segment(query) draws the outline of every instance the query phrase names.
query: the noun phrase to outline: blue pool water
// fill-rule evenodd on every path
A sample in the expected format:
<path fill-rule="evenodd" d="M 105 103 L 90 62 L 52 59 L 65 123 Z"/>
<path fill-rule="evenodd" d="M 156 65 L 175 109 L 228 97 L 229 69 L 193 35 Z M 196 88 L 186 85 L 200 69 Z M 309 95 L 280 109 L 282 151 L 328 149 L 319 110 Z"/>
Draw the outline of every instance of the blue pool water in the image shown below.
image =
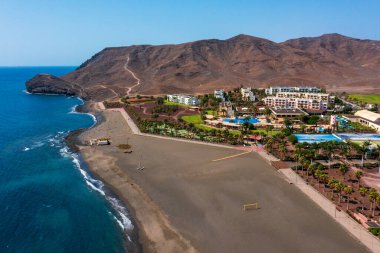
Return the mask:
<path fill-rule="evenodd" d="M 337 135 L 343 139 L 360 140 L 380 140 L 380 134 L 370 134 L 352 133 L 345 133 L 343 134 L 339 134 Z"/>
<path fill-rule="evenodd" d="M 298 142 L 317 143 L 329 141 L 336 141 L 340 142 L 342 140 L 331 134 L 293 134 L 297 137 L 298 141 Z"/>
<path fill-rule="evenodd" d="M 246 121 L 245 120 L 244 118 L 238 118 L 230 119 L 226 118 L 222 120 L 224 121 L 223 122 L 233 123 L 238 124 L 242 124 Z M 249 117 L 248 122 L 252 124 L 257 123 L 261 122 L 260 121 L 259 119 L 255 118 L 250 118 Z"/>
<path fill-rule="evenodd" d="M 124 242 L 125 234 L 122 228 L 133 229 L 127 217 L 126 209 L 120 204 L 116 198 L 106 194 L 102 183 L 92 178 L 80 160 L 79 156 L 70 152 L 66 146 L 63 139 L 70 130 L 93 126 L 94 120 L 90 115 L 74 113 L 72 108 L 81 103 L 78 99 L 59 96 L 28 95 L 23 90 L 25 81 L 38 73 L 51 73 L 59 76 L 70 71 L 72 67 L 36 68 L 0 68 L 0 120 L 0 237 L 0 252 L 56 252 L 125 252 Z"/>

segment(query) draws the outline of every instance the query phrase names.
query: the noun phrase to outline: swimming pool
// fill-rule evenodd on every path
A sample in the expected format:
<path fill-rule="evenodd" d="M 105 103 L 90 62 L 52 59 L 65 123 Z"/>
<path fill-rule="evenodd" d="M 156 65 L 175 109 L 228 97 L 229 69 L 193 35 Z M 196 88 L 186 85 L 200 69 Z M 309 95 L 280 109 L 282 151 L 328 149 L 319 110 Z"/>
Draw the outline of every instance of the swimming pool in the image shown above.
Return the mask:
<path fill-rule="evenodd" d="M 245 118 L 225 118 L 224 117 L 223 122 L 239 124 L 243 124 L 245 122 Z M 261 122 L 260 121 L 258 118 L 250 118 L 249 117 L 248 122 L 252 124 L 257 123 Z"/>
<path fill-rule="evenodd" d="M 351 133 L 346 133 L 342 134 L 338 134 L 336 135 L 343 139 L 358 140 L 380 140 L 380 134 L 369 134 Z"/>
<path fill-rule="evenodd" d="M 336 136 L 332 134 L 294 134 L 297 138 L 298 142 L 317 143 L 329 141 L 334 141 L 341 142 L 342 140 Z"/>

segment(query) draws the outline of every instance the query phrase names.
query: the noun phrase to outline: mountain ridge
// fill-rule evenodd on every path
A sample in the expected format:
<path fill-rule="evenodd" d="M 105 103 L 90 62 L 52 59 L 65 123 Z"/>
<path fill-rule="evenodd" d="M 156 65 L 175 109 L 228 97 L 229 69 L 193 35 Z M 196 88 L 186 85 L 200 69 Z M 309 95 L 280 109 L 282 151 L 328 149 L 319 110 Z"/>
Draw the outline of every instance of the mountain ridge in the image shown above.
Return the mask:
<path fill-rule="evenodd" d="M 136 45 L 121 47 L 109 47 L 105 48 L 80 65 L 77 69 L 59 78 L 82 89 L 82 94 L 86 94 L 86 99 L 101 100 L 110 98 L 116 95 L 123 96 L 128 93 L 128 87 L 135 86 L 130 94 L 144 94 L 151 95 L 173 93 L 186 93 L 195 94 L 212 91 L 217 88 L 231 89 L 240 86 L 265 87 L 271 85 L 315 85 L 324 87 L 330 91 L 350 91 L 362 93 L 380 92 L 380 41 L 357 39 L 334 33 L 322 35 L 318 37 L 305 37 L 288 40 L 278 43 L 266 39 L 243 34 L 238 35 L 225 40 L 211 39 L 177 44 L 155 45 Z M 28 91 L 33 92 L 37 77 L 32 84 L 27 85 Z M 136 86 L 136 80 L 131 73 L 141 80 L 141 84 Z M 48 83 L 45 77 L 44 84 Z"/>

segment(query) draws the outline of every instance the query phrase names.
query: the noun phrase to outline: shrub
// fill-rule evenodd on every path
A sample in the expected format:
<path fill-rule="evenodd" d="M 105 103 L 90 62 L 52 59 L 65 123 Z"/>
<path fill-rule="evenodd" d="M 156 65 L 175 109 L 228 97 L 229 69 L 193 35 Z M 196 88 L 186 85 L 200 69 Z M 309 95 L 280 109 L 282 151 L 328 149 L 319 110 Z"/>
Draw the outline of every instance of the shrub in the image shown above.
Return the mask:
<path fill-rule="evenodd" d="M 288 137 L 288 141 L 292 143 L 293 144 L 297 143 L 298 141 L 297 137 L 294 135 L 289 135 Z"/>

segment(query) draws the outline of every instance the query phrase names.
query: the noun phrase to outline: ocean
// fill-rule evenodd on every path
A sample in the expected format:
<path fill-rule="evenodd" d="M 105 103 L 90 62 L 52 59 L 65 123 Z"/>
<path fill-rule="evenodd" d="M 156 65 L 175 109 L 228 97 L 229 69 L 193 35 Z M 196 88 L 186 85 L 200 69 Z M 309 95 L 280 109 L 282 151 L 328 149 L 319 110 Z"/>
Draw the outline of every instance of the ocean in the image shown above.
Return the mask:
<path fill-rule="evenodd" d="M 59 75 L 72 71 L 75 67 L 1 67 L 0 72 L 0 207 L 0 252 L 47 252 L 51 253 L 68 252 L 126 252 L 127 235 L 133 228 L 126 209 L 112 194 L 108 194 L 103 184 L 92 177 L 81 160 L 79 155 L 71 152 L 64 143 L 64 138 L 70 130 L 90 127 L 95 123 L 96 119 L 90 115 L 75 112 L 74 107 L 84 102 L 77 98 L 61 96 L 33 95 L 25 93 L 25 81 L 39 73 L 47 73 Z"/>

